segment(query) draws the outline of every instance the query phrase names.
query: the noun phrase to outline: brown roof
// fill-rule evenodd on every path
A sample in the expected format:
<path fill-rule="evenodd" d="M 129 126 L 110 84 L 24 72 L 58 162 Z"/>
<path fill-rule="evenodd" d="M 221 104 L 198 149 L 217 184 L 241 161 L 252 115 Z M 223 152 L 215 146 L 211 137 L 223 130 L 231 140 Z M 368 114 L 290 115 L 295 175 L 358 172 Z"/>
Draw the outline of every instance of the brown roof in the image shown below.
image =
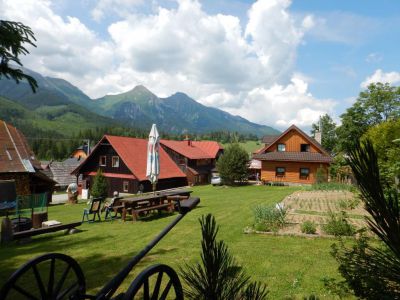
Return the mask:
<path fill-rule="evenodd" d="M 320 153 L 306 152 L 267 152 L 263 154 L 257 154 L 252 157 L 255 159 L 267 161 L 283 161 L 304 162 L 310 162 L 331 163 L 333 159 L 329 156 Z"/>
<path fill-rule="evenodd" d="M 71 173 L 77 173 L 90 159 L 94 154 L 98 146 L 105 141 L 108 141 L 135 177 L 140 181 L 147 180 L 146 174 L 147 158 L 148 140 L 128 137 L 105 135 L 100 141 L 82 164 Z M 179 168 L 169 156 L 162 147 L 159 148 L 160 170 L 159 179 L 182 177 L 187 177 Z"/>
<path fill-rule="evenodd" d="M 219 150 L 224 149 L 218 142 L 212 141 L 179 141 L 165 140 L 161 140 L 160 143 L 165 146 L 182 155 L 190 159 L 215 159 L 217 155 Z"/>
<path fill-rule="evenodd" d="M 262 139 L 262 143 L 270 145 L 268 144 L 270 144 L 274 141 L 275 141 L 278 136 L 279 138 L 279 135 L 267 135 L 269 136 L 264 136 Z"/>
<path fill-rule="evenodd" d="M 291 130 L 295 130 L 296 131 L 312 144 L 317 148 L 324 154 L 328 156 L 330 156 L 330 154 L 323 148 L 321 144 L 317 142 L 317 141 L 309 136 L 303 131 L 299 128 L 293 124 L 294 125 L 292 125 L 280 135 L 275 137 L 276 138 L 269 143 L 271 144 L 266 145 L 266 147 L 259 152 L 266 151 L 274 144 L 284 136 L 290 132 Z"/>
<path fill-rule="evenodd" d="M 0 121 L 0 173 L 13 172 L 25 172 L 34 173 L 37 169 L 41 169 L 40 162 L 36 159 L 25 138 L 20 131 L 11 125 L 1 120 Z"/>

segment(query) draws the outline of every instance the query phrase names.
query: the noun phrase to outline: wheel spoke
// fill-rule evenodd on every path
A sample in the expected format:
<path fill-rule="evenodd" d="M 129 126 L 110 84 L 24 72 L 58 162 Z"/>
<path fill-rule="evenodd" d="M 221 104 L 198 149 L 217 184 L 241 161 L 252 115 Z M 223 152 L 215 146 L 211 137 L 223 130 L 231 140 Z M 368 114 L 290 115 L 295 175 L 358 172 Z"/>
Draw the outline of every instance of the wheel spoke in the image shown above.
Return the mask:
<path fill-rule="evenodd" d="M 13 286 L 13 290 L 14 289 L 29 299 L 39 300 L 39 299 L 25 290 L 18 286 L 14 284 Z"/>
<path fill-rule="evenodd" d="M 149 278 L 145 278 L 147 279 L 145 280 L 143 285 L 144 289 L 144 293 L 143 297 L 145 297 L 142 299 L 146 300 L 149 300 L 150 298 L 149 283 Z"/>
<path fill-rule="evenodd" d="M 66 295 L 70 294 L 71 290 L 72 292 L 75 287 L 75 289 L 79 288 L 79 283 L 77 282 L 75 282 L 66 289 L 59 294 L 57 295 L 57 299 L 63 299 Z"/>
<path fill-rule="evenodd" d="M 36 281 L 38 285 L 42 299 L 45 299 L 47 295 L 45 288 L 40 275 L 36 267 L 36 265 L 33 265 L 32 267 L 34 275 L 35 275 Z"/>
<path fill-rule="evenodd" d="M 69 264 L 63 273 L 57 285 L 55 290 L 54 291 L 54 295 L 57 295 L 61 289 L 68 274 L 71 268 L 71 264 L 70 266 Z"/>
<path fill-rule="evenodd" d="M 153 291 L 152 298 L 150 299 L 154 300 L 157 300 L 158 298 L 159 293 L 162 281 L 163 273 L 164 272 L 159 272 L 157 278 L 157 280 Z"/>
<path fill-rule="evenodd" d="M 169 279 L 168 283 L 165 288 L 160 298 L 158 299 L 162 300 L 165 300 L 169 292 L 172 285 L 172 281 L 170 280 Z"/>
<path fill-rule="evenodd" d="M 51 260 L 49 274 L 48 287 L 47 291 L 49 296 L 52 296 L 53 294 L 54 281 L 55 271 L 55 260 L 53 257 Z"/>

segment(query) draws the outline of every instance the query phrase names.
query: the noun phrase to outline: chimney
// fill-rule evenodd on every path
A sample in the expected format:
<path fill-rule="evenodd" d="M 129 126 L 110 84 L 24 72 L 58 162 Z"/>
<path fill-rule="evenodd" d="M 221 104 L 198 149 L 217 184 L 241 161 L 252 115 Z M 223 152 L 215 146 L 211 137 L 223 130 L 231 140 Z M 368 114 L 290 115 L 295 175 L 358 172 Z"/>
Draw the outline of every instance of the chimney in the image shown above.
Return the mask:
<path fill-rule="evenodd" d="M 314 137 L 315 140 L 320 144 L 322 144 L 322 132 L 320 131 L 316 131 Z"/>
<path fill-rule="evenodd" d="M 190 146 L 192 146 L 192 142 L 188 135 L 186 135 L 185 141 L 187 141 L 187 145 Z"/>

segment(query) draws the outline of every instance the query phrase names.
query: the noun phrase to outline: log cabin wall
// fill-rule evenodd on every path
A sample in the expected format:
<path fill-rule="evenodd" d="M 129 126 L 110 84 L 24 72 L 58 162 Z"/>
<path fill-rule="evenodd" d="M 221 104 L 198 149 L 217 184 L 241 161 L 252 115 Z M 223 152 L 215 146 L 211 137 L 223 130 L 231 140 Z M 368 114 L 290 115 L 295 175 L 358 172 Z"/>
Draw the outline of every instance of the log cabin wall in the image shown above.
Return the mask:
<path fill-rule="evenodd" d="M 16 184 L 16 191 L 17 195 L 28 195 L 32 193 L 30 189 L 30 177 L 28 173 L 1 173 L 0 176 L 0 180 L 14 180 Z"/>
<path fill-rule="evenodd" d="M 308 184 L 312 184 L 316 182 L 316 173 L 318 168 L 322 167 L 326 175 L 328 174 L 328 164 L 321 163 L 293 162 L 276 162 L 262 161 L 261 179 L 265 182 L 275 182 Z M 285 176 L 276 176 L 276 167 L 285 167 Z M 307 178 L 300 176 L 300 168 L 308 168 L 310 172 Z"/>
<path fill-rule="evenodd" d="M 280 144 L 285 144 L 285 151 L 288 152 L 300 152 L 301 150 L 301 144 L 309 144 L 310 146 L 310 151 L 308 152 L 312 152 L 315 153 L 320 152 L 317 148 L 297 132 L 294 130 L 292 130 L 289 132 L 284 136 L 272 145 L 268 150 L 268 152 L 278 151 L 277 150 L 277 145 Z"/>
<path fill-rule="evenodd" d="M 121 158 L 119 158 L 119 167 L 112 167 L 112 156 L 119 156 L 115 150 L 113 149 L 111 145 L 99 145 L 96 149 L 95 153 L 93 153 L 91 157 L 86 161 L 84 166 L 81 168 L 80 173 L 95 172 L 99 169 L 101 169 L 103 173 L 131 174 L 132 173 L 128 168 Z M 106 166 L 100 166 L 99 161 L 100 163 L 100 156 L 106 156 Z"/>

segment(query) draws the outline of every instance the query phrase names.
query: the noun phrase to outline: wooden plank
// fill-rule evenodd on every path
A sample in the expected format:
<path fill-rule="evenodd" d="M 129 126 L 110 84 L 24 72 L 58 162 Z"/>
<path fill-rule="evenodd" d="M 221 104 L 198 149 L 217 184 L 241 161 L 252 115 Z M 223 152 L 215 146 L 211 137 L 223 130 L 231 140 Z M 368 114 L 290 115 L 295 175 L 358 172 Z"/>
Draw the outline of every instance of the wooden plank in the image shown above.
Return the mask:
<path fill-rule="evenodd" d="M 14 233 L 13 234 L 13 238 L 16 239 L 24 238 L 33 236 L 47 233 L 54 232 L 66 229 L 71 229 L 81 225 L 83 223 L 79 222 L 75 222 L 73 223 L 63 224 L 52 226 L 35 229 L 27 230 Z"/>

